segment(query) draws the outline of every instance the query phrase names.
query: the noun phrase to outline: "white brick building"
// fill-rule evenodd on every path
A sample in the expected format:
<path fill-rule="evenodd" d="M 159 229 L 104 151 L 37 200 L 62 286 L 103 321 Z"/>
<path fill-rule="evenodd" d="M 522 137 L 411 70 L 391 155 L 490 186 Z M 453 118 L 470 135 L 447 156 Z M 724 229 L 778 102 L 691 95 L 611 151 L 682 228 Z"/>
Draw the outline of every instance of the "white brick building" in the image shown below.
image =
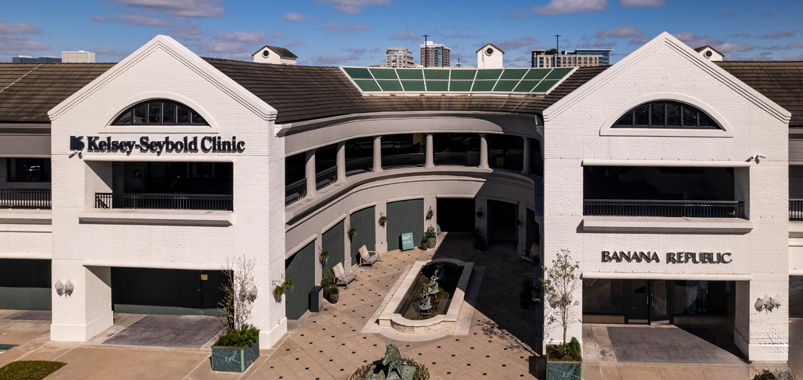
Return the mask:
<path fill-rule="evenodd" d="M 790 198 L 803 197 L 803 163 L 789 131 L 802 124 L 796 101 L 773 102 L 773 88 L 751 88 L 751 66 L 712 62 L 665 33 L 611 67 L 529 69 L 447 70 L 305 67 L 201 58 L 167 36 L 158 36 L 118 64 L 49 65 L 35 70 L 21 64 L 1 67 L 15 92 L 0 93 L 0 308 L 52 309 L 52 340 L 86 341 L 111 326 L 114 313 L 213 314 L 220 295 L 216 293 L 226 261 L 242 256 L 255 260 L 259 294 L 252 322 L 262 330 L 262 347 L 270 347 L 286 333 L 288 319 L 296 319 L 309 309 L 309 294 L 324 270 L 339 262 L 356 265 L 355 251 L 362 245 L 381 252 L 398 249 L 400 233 L 411 232 L 418 239 L 430 225 L 451 232 L 477 232 L 493 246 L 514 253 L 537 251 L 546 265 L 565 247 L 580 263 L 583 285 L 576 311 L 586 322 L 715 325 L 727 330 L 749 361 L 786 361 L 789 348 L 788 317 L 802 312 L 796 288 L 803 270 L 799 229 Z M 37 83 L 58 73 L 64 93 L 48 98 L 36 97 Z M 278 299 L 269 295 L 285 279 L 295 280 L 294 292 Z M 783 305 L 771 311 L 756 309 L 771 298 Z M 798 75 L 794 64 L 766 69 Z M 324 249 L 331 255 L 324 268 L 317 259 Z M 546 326 L 545 344 L 554 338 L 552 327 Z M 68 281 L 74 289 L 68 297 L 61 290 Z M 569 334 L 581 339 L 579 327 Z"/>

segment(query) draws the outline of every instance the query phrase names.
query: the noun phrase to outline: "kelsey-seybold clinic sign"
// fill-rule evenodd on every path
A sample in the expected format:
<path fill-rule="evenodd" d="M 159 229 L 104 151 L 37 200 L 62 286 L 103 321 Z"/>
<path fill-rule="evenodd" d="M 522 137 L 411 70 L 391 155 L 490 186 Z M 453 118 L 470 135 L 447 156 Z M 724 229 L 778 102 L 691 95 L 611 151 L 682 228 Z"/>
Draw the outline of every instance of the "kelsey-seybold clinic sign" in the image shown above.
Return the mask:
<path fill-rule="evenodd" d="M 732 261 L 730 252 L 666 252 L 665 259 L 666 264 L 684 264 L 688 263 L 697 264 L 728 264 Z M 601 259 L 602 263 L 615 262 L 619 263 L 624 262 L 635 262 L 660 263 L 661 260 L 657 252 L 631 251 L 601 251 Z"/>
<path fill-rule="evenodd" d="M 99 136 L 86 136 L 86 141 L 83 141 L 84 136 L 70 136 L 70 150 L 91 152 L 106 153 L 124 153 L 129 156 L 135 149 L 142 153 L 155 153 L 160 156 L 163 152 L 170 153 L 242 153 L 245 149 L 245 141 L 237 141 L 236 136 L 232 136 L 230 140 L 217 136 L 185 136 L 175 140 L 168 137 L 152 140 L 147 136 L 142 136 L 135 140 L 116 140 L 109 136 L 103 138 Z"/>

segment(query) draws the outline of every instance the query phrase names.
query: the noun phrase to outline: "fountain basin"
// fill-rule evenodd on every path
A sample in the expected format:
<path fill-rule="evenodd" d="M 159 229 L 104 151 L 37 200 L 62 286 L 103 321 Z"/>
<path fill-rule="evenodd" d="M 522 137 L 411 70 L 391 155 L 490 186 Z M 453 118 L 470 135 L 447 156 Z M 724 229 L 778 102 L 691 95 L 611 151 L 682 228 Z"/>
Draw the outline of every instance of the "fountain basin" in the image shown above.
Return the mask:
<path fill-rule="evenodd" d="M 455 259 L 435 259 L 427 261 L 417 261 L 406 274 L 402 282 L 385 307 L 378 319 L 378 324 L 383 327 L 391 327 L 401 332 L 413 334 L 429 333 L 441 330 L 454 329 L 457 323 L 474 266 L 474 262 L 465 262 Z M 457 279 L 457 284 L 445 310 L 438 314 L 424 319 L 410 319 L 402 315 L 402 309 L 409 297 L 414 297 L 413 291 L 423 268 L 440 263 L 456 266 L 462 268 Z"/>

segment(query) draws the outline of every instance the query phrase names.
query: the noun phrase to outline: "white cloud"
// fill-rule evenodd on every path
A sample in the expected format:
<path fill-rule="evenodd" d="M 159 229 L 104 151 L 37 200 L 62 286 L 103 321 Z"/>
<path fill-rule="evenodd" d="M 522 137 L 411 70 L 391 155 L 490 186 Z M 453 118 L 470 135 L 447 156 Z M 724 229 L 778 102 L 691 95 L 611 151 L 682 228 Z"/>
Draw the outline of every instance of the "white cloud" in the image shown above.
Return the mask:
<path fill-rule="evenodd" d="M 709 39 L 708 36 L 699 36 L 690 32 L 683 32 L 675 34 L 675 37 L 693 48 L 709 45 L 722 53 L 744 52 L 753 50 L 754 48 L 748 44 L 740 43 L 731 43 L 713 39 Z"/>
<path fill-rule="evenodd" d="M 662 7 L 666 5 L 666 0 L 620 0 L 620 5 L 630 7 Z"/>
<path fill-rule="evenodd" d="M 601 30 L 596 33 L 595 36 L 600 44 L 605 44 L 598 40 L 622 38 L 630 38 L 629 44 L 640 45 L 649 41 L 649 39 L 639 28 L 623 25 L 609 30 Z"/>
<path fill-rule="evenodd" d="M 301 22 L 306 20 L 310 18 L 309 17 L 296 13 L 285 13 L 282 18 L 283 21 L 288 22 Z"/>
<path fill-rule="evenodd" d="M 513 50 L 524 47 L 533 45 L 537 43 L 537 40 L 530 36 L 525 36 L 517 38 L 510 40 L 506 40 L 494 41 L 493 44 L 503 50 Z"/>
<path fill-rule="evenodd" d="M 517 8 L 513 8 L 515 9 L 510 10 L 508 14 L 509 19 L 520 19 L 526 17 L 526 12 L 520 9 Z"/>
<path fill-rule="evenodd" d="M 407 41 L 415 43 L 423 40 L 423 36 L 417 34 L 408 28 L 405 32 L 400 32 L 393 35 L 391 37 L 392 40 Z"/>
<path fill-rule="evenodd" d="M 41 29 L 35 25 L 29 24 L 11 24 L 0 21 L 0 54 L 9 55 L 16 55 L 30 51 L 40 51 L 49 50 L 50 46 L 44 43 L 36 41 L 32 41 L 28 39 L 28 35 L 38 34 L 41 33 Z"/>
<path fill-rule="evenodd" d="M 364 6 L 373 5 L 385 5 L 387 6 L 391 4 L 391 0 L 321 0 L 325 3 L 332 5 L 337 11 L 348 14 L 355 14 L 362 13 Z"/>
<path fill-rule="evenodd" d="M 552 15 L 568 13 L 577 13 L 598 12 L 604 9 L 607 5 L 607 0 L 551 0 L 550 3 L 545 6 L 536 6 L 531 8 L 531 12 L 547 15 Z"/>
<path fill-rule="evenodd" d="M 766 34 L 758 36 L 759 38 L 764 39 L 778 39 L 790 37 L 794 37 L 796 34 L 796 30 L 789 30 L 787 31 L 781 31 L 776 33 L 770 34 Z"/>
<path fill-rule="evenodd" d="M 220 5 L 221 0 L 114 0 L 118 3 L 133 8 L 141 9 L 168 14 L 176 16 L 210 18 L 220 17 L 224 15 L 223 9 Z"/>
<path fill-rule="evenodd" d="M 335 23 L 329 23 L 322 25 L 322 30 L 341 31 L 344 33 L 350 34 L 354 33 L 358 31 L 369 31 L 373 29 L 370 26 L 366 24 L 349 25 L 345 25 L 342 21 L 339 21 Z"/>
<path fill-rule="evenodd" d="M 271 43 L 275 41 L 275 37 L 269 37 L 262 33 L 255 33 L 235 31 L 236 32 L 220 32 L 218 31 L 210 38 L 206 40 L 200 45 L 199 54 L 206 54 L 231 59 L 249 59 L 257 45 Z"/>
<path fill-rule="evenodd" d="M 173 24 L 171 21 L 143 15 L 144 14 L 132 13 L 108 17 L 94 14 L 90 16 L 92 20 L 98 22 L 119 22 L 134 25 L 153 27 L 167 27 Z"/>

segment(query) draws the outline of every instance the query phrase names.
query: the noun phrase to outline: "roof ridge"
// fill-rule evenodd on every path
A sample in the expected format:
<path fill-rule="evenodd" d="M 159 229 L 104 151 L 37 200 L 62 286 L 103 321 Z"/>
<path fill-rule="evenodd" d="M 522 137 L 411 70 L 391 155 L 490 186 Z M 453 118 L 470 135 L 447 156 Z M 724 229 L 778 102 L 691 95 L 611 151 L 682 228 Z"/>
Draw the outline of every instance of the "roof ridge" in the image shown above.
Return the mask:
<path fill-rule="evenodd" d="M 12 86 L 24 78 L 43 64 L 39 63 L 30 70 L 18 78 L 14 81 L 10 83 L 6 86 L 4 88 L 0 89 L 0 93 L 1 93 L 8 88 Z"/>

